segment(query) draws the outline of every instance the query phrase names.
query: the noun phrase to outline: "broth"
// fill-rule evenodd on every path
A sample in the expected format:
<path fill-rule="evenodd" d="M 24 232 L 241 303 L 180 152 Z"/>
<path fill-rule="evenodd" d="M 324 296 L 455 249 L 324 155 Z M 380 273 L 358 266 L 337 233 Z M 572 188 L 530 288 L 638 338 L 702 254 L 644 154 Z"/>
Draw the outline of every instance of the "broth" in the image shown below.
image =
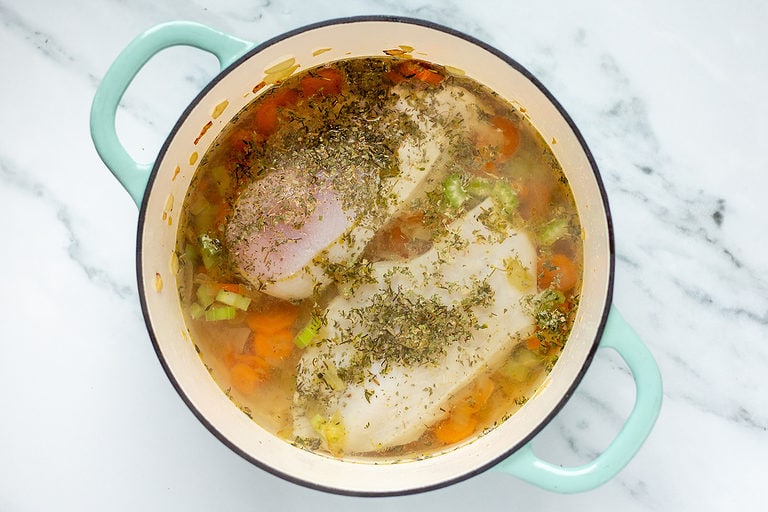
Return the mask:
<path fill-rule="evenodd" d="M 578 303 L 582 271 L 581 227 L 567 180 L 550 148 L 520 110 L 473 80 L 434 64 L 412 59 L 384 57 L 349 59 L 299 73 L 261 94 L 232 120 L 203 157 L 185 199 L 177 240 L 179 294 L 192 340 L 215 381 L 243 412 L 269 431 L 295 445 L 335 457 L 356 456 L 402 460 L 423 457 L 470 440 L 505 420 L 530 398 L 555 363 L 567 339 Z"/>

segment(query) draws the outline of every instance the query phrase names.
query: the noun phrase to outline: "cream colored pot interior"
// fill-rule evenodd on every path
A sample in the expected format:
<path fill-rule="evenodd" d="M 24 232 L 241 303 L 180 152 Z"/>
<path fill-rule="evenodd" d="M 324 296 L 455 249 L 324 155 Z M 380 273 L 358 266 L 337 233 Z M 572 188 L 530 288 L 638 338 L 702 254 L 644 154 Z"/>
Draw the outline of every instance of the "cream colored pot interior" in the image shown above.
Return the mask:
<path fill-rule="evenodd" d="M 437 29 L 410 23 L 378 21 L 358 21 L 315 27 L 283 38 L 247 57 L 212 84 L 182 120 L 160 156 L 144 202 L 142 229 L 139 234 L 141 281 L 145 311 L 159 355 L 181 395 L 200 418 L 222 440 L 245 457 L 278 474 L 308 485 L 350 494 L 395 494 L 440 486 L 475 473 L 491 465 L 534 435 L 562 405 L 588 364 L 606 311 L 611 279 L 611 253 L 610 230 L 600 186 L 582 143 L 560 111 L 533 81 L 500 56 L 461 37 Z M 523 109 L 547 141 L 556 141 L 553 148 L 572 186 L 584 229 L 585 271 L 581 304 L 571 338 L 544 386 L 513 417 L 494 430 L 463 447 L 424 460 L 387 464 L 332 459 L 299 449 L 269 434 L 243 414 L 214 383 L 191 343 L 181 313 L 174 277 L 174 252 L 177 224 L 185 194 L 200 158 L 230 118 L 256 97 L 253 88 L 264 79 L 266 70 L 293 57 L 302 70 L 331 61 L 358 56 L 382 56 L 385 49 L 395 49 L 402 45 L 412 46 L 415 57 L 460 69 Z"/>

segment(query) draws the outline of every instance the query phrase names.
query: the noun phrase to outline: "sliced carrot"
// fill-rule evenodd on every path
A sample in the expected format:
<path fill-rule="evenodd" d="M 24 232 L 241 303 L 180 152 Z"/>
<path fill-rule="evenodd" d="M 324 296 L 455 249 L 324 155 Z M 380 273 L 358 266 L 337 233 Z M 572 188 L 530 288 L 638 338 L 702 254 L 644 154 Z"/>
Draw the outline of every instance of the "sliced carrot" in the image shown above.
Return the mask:
<path fill-rule="evenodd" d="M 405 77 L 396 69 L 392 69 L 384 73 L 384 77 L 392 83 L 396 85 L 405 80 Z"/>
<path fill-rule="evenodd" d="M 406 60 L 398 64 L 395 69 L 404 77 L 407 78 L 411 78 L 415 76 L 424 69 L 420 62 L 415 60 Z"/>
<path fill-rule="evenodd" d="M 383 75 L 393 83 L 397 84 L 404 80 L 414 78 L 425 83 L 432 85 L 437 85 L 443 81 L 445 77 L 426 63 L 421 61 L 409 59 L 401 62 L 391 68 L 391 69 Z"/>
<path fill-rule="evenodd" d="M 272 333 L 255 332 L 253 338 L 253 349 L 256 355 L 263 357 L 269 363 L 274 363 L 290 356 L 296 346 L 293 342 L 294 335 L 291 330 L 286 329 Z"/>
<path fill-rule="evenodd" d="M 253 135 L 252 130 L 244 129 L 238 129 L 233 132 L 229 139 L 231 141 L 231 145 L 232 149 L 238 152 L 244 152 L 247 148 L 248 144 L 252 141 Z"/>
<path fill-rule="evenodd" d="M 298 101 L 300 96 L 298 91 L 296 89 L 284 88 L 278 88 L 267 101 L 271 101 L 275 103 L 278 107 L 287 107 L 294 106 Z"/>
<path fill-rule="evenodd" d="M 253 333 L 252 346 L 254 353 L 265 360 L 272 366 L 279 366 L 280 362 L 291 355 L 295 347 L 294 341 L 295 333 L 293 328 L 298 316 L 298 308 L 289 302 L 284 302 L 262 311 L 252 312 L 246 315 L 246 323 Z"/>
<path fill-rule="evenodd" d="M 475 143 L 482 157 L 487 159 L 486 167 L 498 165 L 507 161 L 514 156 L 518 148 L 520 141 L 520 135 L 518 126 L 514 121 L 507 117 L 499 115 L 495 115 L 488 120 L 488 124 L 481 124 L 476 130 L 475 139 Z"/>
<path fill-rule="evenodd" d="M 480 377 L 451 410 L 449 417 L 437 425 L 434 430 L 435 437 L 440 441 L 446 444 L 455 443 L 471 435 L 476 429 L 478 422 L 477 415 L 487 404 L 496 387 L 494 381 L 488 376 L 484 375 Z"/>
<path fill-rule="evenodd" d="M 234 364 L 230 370 L 230 381 L 233 387 L 240 392 L 246 395 L 252 394 L 255 390 L 257 386 L 263 379 L 264 375 L 250 365 L 240 362 Z"/>
<path fill-rule="evenodd" d="M 245 364 L 253 368 L 258 372 L 265 375 L 268 370 L 269 366 L 265 360 L 261 357 L 255 354 L 245 353 L 240 353 L 235 356 L 236 363 L 240 363 Z"/>
<path fill-rule="evenodd" d="M 237 293 L 242 295 L 247 293 L 246 287 L 241 284 L 237 283 L 222 283 L 217 285 L 219 289 L 232 292 Z"/>
<path fill-rule="evenodd" d="M 226 366 L 231 369 L 236 364 L 245 364 L 262 373 L 266 374 L 269 368 L 269 366 L 262 357 L 255 354 L 235 352 L 232 348 L 223 355 L 223 360 Z"/>
<path fill-rule="evenodd" d="M 294 325 L 298 316 L 298 308 L 287 302 L 278 305 L 262 311 L 250 313 L 246 316 L 246 323 L 254 333 L 258 332 L 267 334 L 289 329 Z"/>
<path fill-rule="evenodd" d="M 266 136 L 270 135 L 276 131 L 279 121 L 277 111 L 277 104 L 273 102 L 265 102 L 255 111 L 255 129 L 261 134 Z"/>
<path fill-rule="evenodd" d="M 222 359 L 227 368 L 232 368 L 237 361 L 237 356 L 235 352 L 230 348 L 222 357 Z"/>
<path fill-rule="evenodd" d="M 474 142 L 480 156 L 481 161 L 477 171 L 481 173 L 495 175 L 499 174 L 498 167 L 514 157 L 520 142 L 520 135 L 518 126 L 512 119 L 498 114 L 490 118 L 487 123 L 480 124 L 475 131 Z"/>
<path fill-rule="evenodd" d="M 415 78 L 423 82 L 427 83 L 431 85 L 438 85 L 443 81 L 445 77 L 439 73 L 429 68 L 425 68 L 415 74 Z"/>
<path fill-rule="evenodd" d="M 536 335 L 530 337 L 525 341 L 525 345 L 528 350 L 535 351 L 539 350 L 541 347 L 541 341 Z"/>
<path fill-rule="evenodd" d="M 520 142 L 520 134 L 518 126 L 508 117 L 497 115 L 490 119 L 491 125 L 501 134 L 502 138 L 498 148 L 498 157 L 500 161 L 505 161 L 511 158 L 516 152 Z"/>
<path fill-rule="evenodd" d="M 279 109 L 295 105 L 299 98 L 299 93 L 294 89 L 284 89 L 280 88 L 270 96 L 266 98 L 256 111 L 254 117 L 255 128 L 257 132 L 264 136 L 268 136 L 275 132 L 279 124 Z"/>
<path fill-rule="evenodd" d="M 575 285 L 578 279 L 578 274 L 576 264 L 564 254 L 553 254 L 553 255 L 540 259 L 538 265 L 537 282 L 539 289 L 546 289 L 553 285 L 562 292 L 566 292 L 572 289 Z"/>
<path fill-rule="evenodd" d="M 495 384 L 491 378 L 487 376 L 481 376 L 472 387 L 470 391 L 466 394 L 465 398 L 459 401 L 454 407 L 453 413 L 473 414 L 484 408 L 495 388 Z"/>
<path fill-rule="evenodd" d="M 301 80 L 299 86 L 302 96 L 308 98 L 316 95 L 329 96 L 336 95 L 341 92 L 343 84 L 343 76 L 340 71 L 330 68 L 324 68 L 319 70 L 312 75 L 308 75 Z"/>
<path fill-rule="evenodd" d="M 449 417 L 441 422 L 435 427 L 434 432 L 435 437 L 441 442 L 445 444 L 450 444 L 458 442 L 468 437 L 474 432 L 478 422 L 476 418 L 473 414 L 466 414 L 460 411 L 453 411 Z"/>

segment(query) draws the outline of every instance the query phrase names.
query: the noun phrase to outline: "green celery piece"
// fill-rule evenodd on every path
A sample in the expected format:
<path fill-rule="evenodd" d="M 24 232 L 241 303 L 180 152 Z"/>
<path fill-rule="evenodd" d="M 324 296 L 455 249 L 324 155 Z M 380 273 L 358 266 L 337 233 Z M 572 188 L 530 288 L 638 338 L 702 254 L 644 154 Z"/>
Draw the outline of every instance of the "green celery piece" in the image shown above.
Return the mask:
<path fill-rule="evenodd" d="M 251 298 L 242 295 L 237 293 L 221 289 L 218 292 L 215 297 L 215 301 L 231 306 L 244 311 L 247 310 L 251 302 Z"/>
<path fill-rule="evenodd" d="M 210 321 L 216 321 L 233 319 L 236 314 L 236 309 L 232 306 L 218 306 L 214 305 L 205 311 L 205 320 Z"/>
<path fill-rule="evenodd" d="M 496 203 L 500 206 L 503 213 L 508 214 L 513 213 L 516 209 L 518 205 L 518 200 L 517 195 L 513 188 L 506 182 L 499 180 L 494 183 L 492 191 L 492 195 Z"/>
<path fill-rule="evenodd" d="M 539 239 L 543 245 L 551 245 L 565 235 L 568 230 L 568 220 L 564 218 L 556 218 L 541 226 L 539 233 Z"/>
<path fill-rule="evenodd" d="M 310 423 L 313 429 L 321 435 L 326 441 L 331 449 L 335 446 L 337 446 L 343 442 L 346 436 L 346 432 L 341 418 L 337 411 L 331 418 L 325 418 L 319 414 L 314 415 L 310 420 Z"/>
<path fill-rule="evenodd" d="M 200 235 L 200 250 L 204 266 L 208 270 L 217 265 L 219 261 L 222 249 L 221 248 L 221 242 L 207 234 Z"/>
<path fill-rule="evenodd" d="M 530 369 L 525 365 L 519 363 L 513 360 L 508 360 L 498 371 L 513 383 L 521 383 L 526 381 L 530 376 Z"/>
<path fill-rule="evenodd" d="M 450 206 L 454 208 L 459 208 L 470 198 L 469 194 L 465 191 L 460 174 L 454 173 L 447 177 L 443 184 L 444 197 Z"/>
<path fill-rule="evenodd" d="M 310 321 L 294 338 L 294 343 L 298 348 L 303 349 L 310 345 L 317 334 L 322 325 L 321 319 L 313 315 Z"/>
<path fill-rule="evenodd" d="M 478 177 L 474 177 L 469 180 L 466 187 L 466 191 L 471 195 L 477 197 L 483 197 L 488 195 L 492 192 L 493 188 L 492 184 L 488 180 Z"/>

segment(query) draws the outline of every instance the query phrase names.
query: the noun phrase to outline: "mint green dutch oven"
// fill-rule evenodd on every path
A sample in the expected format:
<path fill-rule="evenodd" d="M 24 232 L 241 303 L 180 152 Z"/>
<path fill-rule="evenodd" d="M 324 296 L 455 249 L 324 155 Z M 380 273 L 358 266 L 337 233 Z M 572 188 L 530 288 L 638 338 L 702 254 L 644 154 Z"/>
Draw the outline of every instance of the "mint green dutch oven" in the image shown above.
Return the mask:
<path fill-rule="evenodd" d="M 489 468 L 503 472 L 554 492 L 571 493 L 593 489 L 614 477 L 637 453 L 655 423 L 662 401 L 661 378 L 654 358 L 612 304 L 614 261 L 613 233 L 607 200 L 597 167 L 586 144 L 575 125 L 553 96 L 522 66 L 499 51 L 467 35 L 425 21 L 388 17 L 368 17 L 334 20 L 301 28 L 258 45 L 197 24 L 180 22 L 158 25 L 139 36 L 119 55 L 106 74 L 94 98 L 91 115 L 91 134 L 99 155 L 140 208 L 137 248 L 137 274 L 142 308 L 156 353 L 173 386 L 198 419 L 221 441 L 249 461 L 288 480 L 314 488 L 348 495 L 394 495 L 425 491 L 463 480 Z M 291 57 L 304 69 L 343 58 L 382 55 L 382 50 L 409 44 L 426 60 L 456 68 L 522 107 L 546 140 L 558 140 L 553 149 L 571 185 L 584 229 L 584 276 L 581 301 L 573 331 L 560 358 L 543 386 L 515 415 L 490 432 L 458 448 L 423 460 L 378 464 L 363 460 L 330 458 L 305 451 L 277 438 L 254 423 L 224 395 L 209 375 L 189 339 L 174 284 L 173 257 L 179 212 L 198 160 L 234 114 L 257 96 L 252 90 L 269 68 Z M 141 165 L 131 158 L 116 136 L 115 117 L 119 102 L 137 72 L 159 51 L 176 45 L 193 46 L 217 56 L 222 72 L 201 92 L 181 116 L 153 164 Z M 567 402 L 589 366 L 598 347 L 617 351 L 631 370 L 636 386 L 635 405 L 622 429 L 605 451 L 591 462 L 577 467 L 563 467 L 539 459 L 531 448 L 534 438 Z"/>

